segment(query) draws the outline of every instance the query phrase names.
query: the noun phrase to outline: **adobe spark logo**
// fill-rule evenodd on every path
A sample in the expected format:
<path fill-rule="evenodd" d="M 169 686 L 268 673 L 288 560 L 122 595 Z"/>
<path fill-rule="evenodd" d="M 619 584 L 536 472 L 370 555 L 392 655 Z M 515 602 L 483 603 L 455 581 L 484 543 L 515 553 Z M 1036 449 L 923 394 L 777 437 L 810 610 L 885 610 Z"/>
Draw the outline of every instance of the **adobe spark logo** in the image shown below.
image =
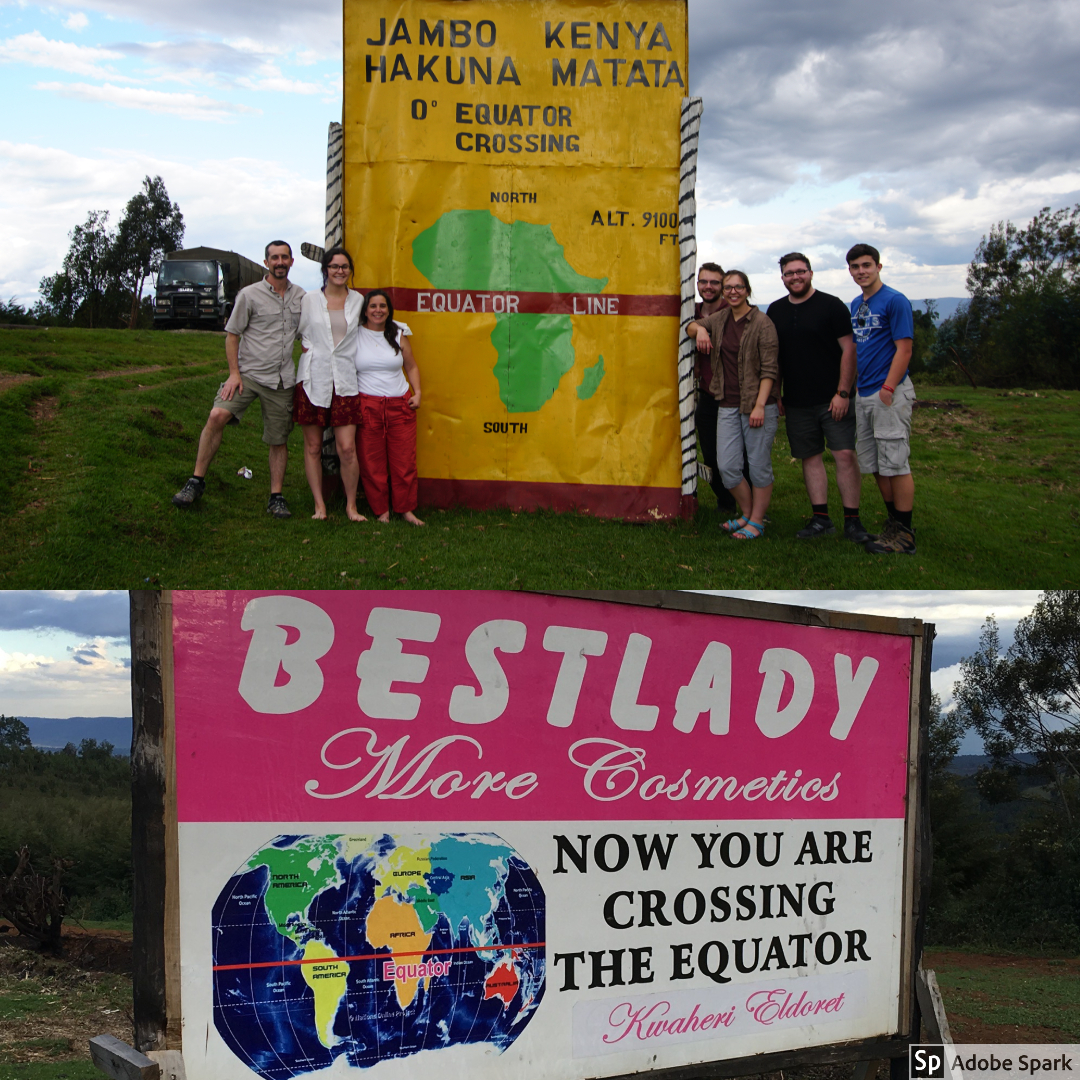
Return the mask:
<path fill-rule="evenodd" d="M 909 1074 L 912 1080 L 944 1080 L 945 1074 L 945 1055 L 943 1045 L 909 1045 Z"/>

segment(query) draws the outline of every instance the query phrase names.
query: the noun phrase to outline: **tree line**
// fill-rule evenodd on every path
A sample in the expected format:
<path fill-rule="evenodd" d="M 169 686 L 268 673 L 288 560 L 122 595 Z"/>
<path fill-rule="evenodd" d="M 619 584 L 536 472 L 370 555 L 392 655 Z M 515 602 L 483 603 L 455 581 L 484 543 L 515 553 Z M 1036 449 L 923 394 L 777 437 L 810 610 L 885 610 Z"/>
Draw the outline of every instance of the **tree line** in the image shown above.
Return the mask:
<path fill-rule="evenodd" d="M 926 301 L 927 311 L 916 313 L 912 371 L 955 382 L 969 381 L 973 386 L 1080 388 L 1080 204 L 1068 209 L 1043 208 L 1024 229 L 1008 221 L 999 222 L 980 240 L 968 269 L 966 284 L 971 299 L 939 323 L 934 301 Z"/>
<path fill-rule="evenodd" d="M 132 907 L 130 760 L 115 753 L 113 745 L 88 738 L 52 753 L 32 746 L 27 726 L 20 719 L 0 715 L 0 917 L 22 921 L 37 916 L 42 922 L 39 939 L 46 943 L 55 929 L 54 947 L 58 946 L 58 917 L 104 920 L 129 918 Z"/>
<path fill-rule="evenodd" d="M 141 191 L 129 199 L 115 227 L 110 226 L 108 211 L 90 210 L 84 223 L 69 232 L 70 246 L 59 271 L 40 279 L 38 300 L 30 309 L 13 299 L 0 303 L 0 323 L 30 324 L 98 328 L 150 328 L 153 324 L 152 300 L 144 295 L 147 280 L 157 274 L 166 253 L 181 248 L 185 229 L 183 216 L 177 204 L 171 202 L 162 178 L 146 176 Z"/>
<path fill-rule="evenodd" d="M 930 816 L 934 848 L 927 940 L 934 944 L 1077 950 L 1080 946 L 1080 591 L 1045 592 L 1030 615 L 1019 622 L 1011 646 L 1003 651 L 995 619 L 987 618 L 977 651 L 962 661 L 954 711 L 944 715 L 937 708 L 930 731 Z M 989 762 L 971 778 L 958 776 L 949 768 L 964 733 L 973 728 L 982 738 Z"/>

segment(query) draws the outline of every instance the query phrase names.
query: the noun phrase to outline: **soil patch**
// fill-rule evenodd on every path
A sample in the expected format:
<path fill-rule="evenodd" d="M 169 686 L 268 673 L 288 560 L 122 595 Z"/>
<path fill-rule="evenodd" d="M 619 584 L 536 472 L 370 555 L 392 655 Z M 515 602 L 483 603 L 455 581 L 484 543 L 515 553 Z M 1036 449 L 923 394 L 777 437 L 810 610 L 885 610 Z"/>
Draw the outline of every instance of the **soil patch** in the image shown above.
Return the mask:
<path fill-rule="evenodd" d="M 16 385 L 17 385 L 38 377 L 28 374 L 0 374 L 0 394 Z"/>
<path fill-rule="evenodd" d="M 30 416 L 36 424 L 42 424 L 50 422 L 56 418 L 59 408 L 57 399 L 51 395 L 43 395 L 32 402 L 29 409 Z"/>
<path fill-rule="evenodd" d="M 915 410 L 922 409 L 934 409 L 944 411 L 970 411 L 967 406 L 958 400 L 951 399 L 933 400 L 926 400 L 916 399 L 914 406 Z"/>
<path fill-rule="evenodd" d="M 0 940 L 0 1059 L 1 1063 L 59 1062 L 89 1059 L 88 1039 L 107 1032 L 131 1045 L 133 1038 L 132 996 L 130 976 L 101 970 L 86 970 L 68 958 L 47 957 L 31 948 L 23 938 L 4 935 Z M 117 931 L 84 932 L 110 941 Z M 130 933 L 125 948 L 130 963 Z"/>
<path fill-rule="evenodd" d="M 154 365 L 150 366 L 134 367 L 126 369 L 91 373 L 88 378 L 94 380 L 112 378 L 160 371 L 165 369 L 165 365 Z"/>
<path fill-rule="evenodd" d="M 86 929 L 75 923 L 65 921 L 62 934 L 62 958 L 55 959 L 40 953 L 36 942 L 21 935 L 5 920 L 0 920 L 0 947 L 8 947 L 2 955 L 7 959 L 0 963 L 0 972 L 13 965 L 68 964 L 86 971 L 125 973 L 132 972 L 132 932 L 120 930 Z"/>
<path fill-rule="evenodd" d="M 941 967 L 1012 969 L 1029 974 L 1052 977 L 1071 976 L 1080 978 L 1080 957 L 1068 958 L 980 954 L 934 948 L 924 953 L 923 966 L 930 969 Z"/>

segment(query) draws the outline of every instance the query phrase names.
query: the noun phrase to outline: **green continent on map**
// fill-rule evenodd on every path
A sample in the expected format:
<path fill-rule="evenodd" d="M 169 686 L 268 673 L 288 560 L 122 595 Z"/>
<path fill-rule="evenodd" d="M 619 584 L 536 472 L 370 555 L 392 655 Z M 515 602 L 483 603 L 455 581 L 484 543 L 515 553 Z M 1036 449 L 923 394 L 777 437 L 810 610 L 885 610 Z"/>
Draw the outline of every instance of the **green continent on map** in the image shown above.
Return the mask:
<path fill-rule="evenodd" d="M 308 908 L 317 894 L 340 879 L 336 864 L 339 854 L 336 836 L 305 836 L 287 847 L 267 846 L 252 856 L 247 865 L 250 870 L 265 865 L 269 872 L 269 882 L 263 897 L 267 915 L 282 935 L 302 944 L 313 931 L 306 921 Z"/>
<path fill-rule="evenodd" d="M 566 260 L 562 246 L 555 238 L 550 225 L 518 221 L 506 224 L 485 210 L 452 210 L 446 212 L 431 226 L 413 240 L 413 264 L 437 289 L 585 293 L 600 293 L 609 279 L 591 278 L 578 274 Z"/>
<path fill-rule="evenodd" d="M 554 293 L 601 293 L 609 279 L 582 276 L 567 262 L 562 245 L 557 241 L 550 225 L 517 221 L 506 224 L 487 210 L 449 210 L 413 240 L 413 264 L 437 289 Z M 511 313 L 498 315 L 491 340 L 499 356 L 494 367 L 500 398 L 510 414 L 538 411 L 553 395 L 562 377 L 574 367 L 571 318 L 567 315 Z"/>
<path fill-rule="evenodd" d="M 572 340 L 572 322 L 568 315 L 517 314 L 496 316 L 496 326 L 490 337 L 498 355 L 493 371 L 499 386 L 499 396 L 510 413 L 536 412 L 552 397 L 563 375 L 574 367 L 575 355 Z"/>
<path fill-rule="evenodd" d="M 582 380 L 577 389 L 577 395 L 580 400 L 587 400 L 592 397 L 598 388 L 604 376 L 604 357 L 600 355 L 596 364 L 586 368 L 583 374 Z"/>

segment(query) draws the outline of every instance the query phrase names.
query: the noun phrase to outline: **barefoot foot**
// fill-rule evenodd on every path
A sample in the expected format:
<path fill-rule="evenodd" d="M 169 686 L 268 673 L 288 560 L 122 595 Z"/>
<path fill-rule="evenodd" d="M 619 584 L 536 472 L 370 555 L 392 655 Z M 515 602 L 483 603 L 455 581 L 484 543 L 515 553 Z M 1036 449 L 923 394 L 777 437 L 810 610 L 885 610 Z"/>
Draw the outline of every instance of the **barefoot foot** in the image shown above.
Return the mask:
<path fill-rule="evenodd" d="M 366 522 L 367 518 L 358 512 L 357 508 L 354 506 L 347 506 L 346 511 L 348 519 L 354 522 Z"/>
<path fill-rule="evenodd" d="M 403 514 L 403 519 L 408 523 L 415 526 L 423 526 L 426 524 L 410 511 Z"/>
<path fill-rule="evenodd" d="M 383 514 L 378 516 L 377 521 L 380 523 L 385 524 L 389 523 L 390 519 L 390 512 L 388 511 Z"/>
<path fill-rule="evenodd" d="M 312 516 L 312 520 L 326 520 L 327 516 L 327 513 L 325 505 L 321 506 L 316 506 L 314 514 Z"/>

